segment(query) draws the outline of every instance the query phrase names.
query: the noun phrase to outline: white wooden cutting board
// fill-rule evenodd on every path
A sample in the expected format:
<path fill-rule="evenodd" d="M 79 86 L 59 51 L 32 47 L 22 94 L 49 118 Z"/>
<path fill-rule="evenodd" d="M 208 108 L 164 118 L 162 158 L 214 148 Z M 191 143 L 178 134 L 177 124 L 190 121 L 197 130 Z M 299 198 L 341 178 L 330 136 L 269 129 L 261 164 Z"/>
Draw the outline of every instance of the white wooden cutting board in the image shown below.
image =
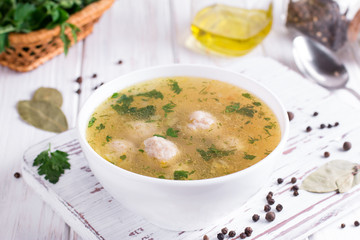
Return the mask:
<path fill-rule="evenodd" d="M 287 109 L 295 114 L 294 120 L 290 122 L 290 136 L 283 154 L 279 157 L 276 169 L 269 182 L 264 183 L 263 188 L 244 205 L 224 219 L 220 219 L 218 224 L 194 232 L 177 232 L 164 230 L 149 223 L 144 219 L 127 210 L 107 193 L 91 172 L 78 143 L 75 130 L 71 130 L 37 144 L 32 147 L 25 152 L 22 170 L 26 182 L 37 191 L 50 206 L 73 228 L 85 239 L 117 239 L 154 240 L 185 239 L 190 240 L 201 239 L 205 233 L 212 239 L 216 239 L 217 233 L 224 227 L 236 231 L 238 236 L 246 226 L 251 226 L 254 231 L 250 239 L 287 239 L 302 239 L 311 234 L 349 212 L 360 206 L 360 201 L 356 200 L 360 195 L 360 186 L 353 188 L 350 192 L 342 194 L 329 193 L 325 194 L 314 194 L 299 190 L 300 195 L 295 198 L 289 190 L 291 185 L 287 184 L 292 176 L 297 177 L 299 183 L 304 177 L 329 160 L 338 159 L 350 160 L 355 162 L 359 160 L 360 130 L 360 109 L 341 101 L 337 96 L 320 87 L 309 82 L 289 69 L 268 58 L 253 58 L 227 67 L 255 79 L 267 86 L 281 99 Z M 53 148 L 68 152 L 70 156 L 71 170 L 67 170 L 58 183 L 54 185 L 48 182 L 37 174 L 37 169 L 31 166 L 35 157 L 42 151 L 48 148 L 49 142 Z M 276 219 L 271 224 L 265 221 L 263 207 L 266 203 L 265 197 L 268 191 L 274 192 L 275 205 L 280 202 L 284 207 L 283 211 L 276 214 Z M 329 129 L 319 129 L 320 123 L 333 124 L 338 121 L 340 126 Z M 352 142 L 353 148 L 346 152 L 341 149 L 344 141 Z M 260 214 L 261 219 L 255 223 L 250 219 L 254 213 Z M 278 177 L 284 178 L 284 183 L 279 185 L 275 182 Z M 323 151 L 329 151 L 332 155 L 328 158 L 323 157 Z M 314 129 L 309 133 L 305 131 L 308 125 Z M 311 115 L 316 111 L 320 113 L 316 118 Z M 231 193 L 224 193 L 224 197 L 231 197 Z M 242 191 L 235 186 L 233 191 Z"/>

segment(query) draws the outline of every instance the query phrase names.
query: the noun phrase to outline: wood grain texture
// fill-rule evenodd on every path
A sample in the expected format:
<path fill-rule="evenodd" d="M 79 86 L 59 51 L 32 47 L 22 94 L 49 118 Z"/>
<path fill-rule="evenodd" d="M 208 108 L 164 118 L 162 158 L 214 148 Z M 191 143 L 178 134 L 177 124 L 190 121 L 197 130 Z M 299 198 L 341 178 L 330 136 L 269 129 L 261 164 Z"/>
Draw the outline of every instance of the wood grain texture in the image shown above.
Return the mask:
<path fill-rule="evenodd" d="M 64 97 L 63 109 L 68 119 L 70 127 L 74 127 L 79 107 L 91 93 L 100 83 L 109 81 L 116 77 L 133 70 L 160 64 L 181 63 L 203 64 L 230 67 L 242 71 L 242 64 L 248 66 L 247 61 L 256 56 L 267 56 L 278 60 L 291 69 L 296 70 L 291 53 L 291 38 L 282 27 L 281 15 L 284 10 L 284 1 L 275 1 L 274 28 L 262 44 L 249 54 L 239 58 L 231 58 L 221 57 L 202 50 L 195 50 L 186 46 L 187 41 L 191 41 L 190 31 L 189 27 L 191 19 L 197 8 L 199 0 L 117 0 L 112 7 L 100 20 L 95 26 L 93 33 L 85 40 L 71 48 L 67 57 L 61 55 L 53 59 L 34 71 L 22 74 L 13 72 L 0 66 L 0 131 L 2 135 L 0 139 L 0 182 L 0 235 L 2 239 L 82 239 L 74 231 L 64 224 L 63 220 L 31 189 L 24 183 L 23 179 L 14 179 L 13 173 L 20 170 L 20 164 L 23 152 L 31 145 L 44 139 L 56 135 L 33 128 L 21 121 L 16 112 L 15 107 L 17 101 L 30 98 L 34 90 L 41 86 L 55 87 L 61 91 Z M 349 85 L 360 92 L 359 55 L 359 44 L 353 44 L 350 49 L 346 49 L 340 54 L 346 63 L 351 75 Z M 332 92 L 323 91 L 325 95 L 337 97 L 348 104 L 353 104 L 354 108 L 358 108 L 359 104 L 347 91 L 340 90 Z M 83 76 L 84 82 L 81 86 L 82 93 L 80 97 L 74 93 L 80 86 L 73 81 L 79 76 Z M 323 239 L 320 233 L 328 230 L 315 234 L 312 240 Z M 294 105 L 286 105 L 290 108 L 297 110 L 295 101 L 290 102 Z M 294 141 L 306 141 L 298 135 Z M 293 91 L 297 92 L 297 86 L 292 86 Z M 296 131 L 303 127 L 298 123 L 299 128 L 291 131 Z M 118 60 L 123 60 L 123 64 L 117 64 Z M 97 78 L 90 77 L 97 72 Z M 294 95 L 290 90 L 288 96 Z M 312 101 L 308 101 L 308 105 L 312 105 Z M 277 76 L 270 74 L 269 78 Z M 301 150 L 295 148 L 294 152 Z"/>

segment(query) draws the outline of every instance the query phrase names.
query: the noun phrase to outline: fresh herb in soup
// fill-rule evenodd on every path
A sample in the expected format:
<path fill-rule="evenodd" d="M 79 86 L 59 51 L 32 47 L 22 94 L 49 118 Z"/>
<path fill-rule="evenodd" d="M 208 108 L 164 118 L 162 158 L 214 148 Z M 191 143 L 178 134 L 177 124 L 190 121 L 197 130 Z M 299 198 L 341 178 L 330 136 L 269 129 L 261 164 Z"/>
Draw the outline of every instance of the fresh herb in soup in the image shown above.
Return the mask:
<path fill-rule="evenodd" d="M 279 144 L 281 133 L 278 122 L 274 114 L 265 103 L 252 94 L 233 85 L 218 81 L 200 78 L 186 77 L 174 77 L 157 79 L 138 84 L 113 94 L 95 110 L 89 120 L 87 131 L 87 141 L 97 153 L 110 162 L 124 169 L 140 174 L 157 178 L 181 180 L 207 179 L 230 174 L 246 168 L 258 162 L 268 155 Z"/>

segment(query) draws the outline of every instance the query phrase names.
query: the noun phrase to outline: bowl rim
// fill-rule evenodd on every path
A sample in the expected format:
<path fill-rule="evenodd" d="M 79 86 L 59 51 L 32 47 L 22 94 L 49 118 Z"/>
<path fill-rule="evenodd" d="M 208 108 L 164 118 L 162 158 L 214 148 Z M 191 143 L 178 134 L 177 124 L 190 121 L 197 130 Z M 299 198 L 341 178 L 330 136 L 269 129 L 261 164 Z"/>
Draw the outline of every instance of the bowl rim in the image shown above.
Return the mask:
<path fill-rule="evenodd" d="M 282 150 L 288 138 L 289 130 L 289 122 L 286 110 L 285 110 L 284 106 L 278 97 L 271 90 L 255 79 L 238 72 L 220 67 L 200 64 L 168 64 L 164 65 L 159 65 L 136 70 L 130 72 L 117 77 L 103 85 L 102 87 L 98 89 L 89 96 L 82 105 L 77 118 L 76 127 L 78 139 L 83 149 L 84 147 L 96 157 L 96 161 L 100 162 L 106 166 L 138 182 L 143 182 L 166 185 L 177 186 L 195 187 L 201 185 L 208 185 L 230 181 L 240 175 L 254 170 L 261 167 L 265 161 L 269 161 L 272 157 Z M 149 71 L 158 71 L 165 68 L 165 69 L 172 68 L 200 68 L 226 72 L 237 75 L 241 78 L 249 80 L 257 85 L 268 93 L 275 101 L 280 108 L 282 114 L 276 114 L 274 110 L 269 106 L 273 111 L 279 122 L 281 117 L 284 123 L 283 130 L 281 133 L 281 137 L 280 141 L 273 151 L 266 157 L 254 164 L 246 168 L 236 172 L 218 177 L 194 180 L 178 180 L 157 178 L 143 175 L 129 171 L 111 163 L 102 157 L 90 146 L 85 137 L 86 128 L 84 129 L 80 129 L 81 125 L 81 116 L 85 114 L 85 107 L 94 96 L 96 92 L 99 92 L 114 81 L 119 81 L 124 78 L 127 78 L 140 73 L 145 73 Z M 263 99 L 255 94 L 259 98 L 267 104 Z M 140 83 L 139 81 L 131 85 Z M 234 84 L 224 81 L 222 81 L 230 84 Z M 143 81 L 151 80 L 150 78 Z M 115 90 L 116 91 L 120 91 L 121 89 Z M 185 76 L 191 76 L 191 74 Z M 93 110 L 97 107 L 96 105 Z"/>

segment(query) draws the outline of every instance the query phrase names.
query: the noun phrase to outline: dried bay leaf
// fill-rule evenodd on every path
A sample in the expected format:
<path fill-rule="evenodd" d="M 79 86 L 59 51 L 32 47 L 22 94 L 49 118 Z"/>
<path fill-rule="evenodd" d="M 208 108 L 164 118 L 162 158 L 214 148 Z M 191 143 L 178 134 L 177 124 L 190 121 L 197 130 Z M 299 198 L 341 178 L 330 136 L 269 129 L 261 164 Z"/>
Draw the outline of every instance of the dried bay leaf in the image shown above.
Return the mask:
<path fill-rule="evenodd" d="M 348 173 L 342 176 L 337 179 L 336 180 L 336 184 L 340 193 L 343 193 L 349 191 L 353 186 L 354 177 L 352 173 Z"/>
<path fill-rule="evenodd" d="M 39 101 L 45 101 L 50 103 L 60 108 L 62 105 L 63 101 L 62 94 L 56 89 L 52 88 L 48 88 L 40 87 L 40 88 L 36 90 L 33 96 L 32 100 Z"/>
<path fill-rule="evenodd" d="M 342 192 L 347 191 L 360 182 L 359 174 L 353 175 L 354 167 L 358 165 L 355 163 L 343 160 L 334 160 L 327 163 L 320 167 L 314 172 L 305 178 L 302 183 L 300 188 L 307 191 L 311 192 L 320 193 L 324 193 L 338 190 Z"/>
<path fill-rule="evenodd" d="M 17 105 L 17 109 L 19 114 L 23 120 L 35 127 L 48 131 L 55 132 L 62 132 L 68 129 L 68 126 L 66 118 L 64 114 L 60 108 L 48 102 L 44 101 L 36 101 L 33 100 L 29 101 L 19 101 Z"/>

